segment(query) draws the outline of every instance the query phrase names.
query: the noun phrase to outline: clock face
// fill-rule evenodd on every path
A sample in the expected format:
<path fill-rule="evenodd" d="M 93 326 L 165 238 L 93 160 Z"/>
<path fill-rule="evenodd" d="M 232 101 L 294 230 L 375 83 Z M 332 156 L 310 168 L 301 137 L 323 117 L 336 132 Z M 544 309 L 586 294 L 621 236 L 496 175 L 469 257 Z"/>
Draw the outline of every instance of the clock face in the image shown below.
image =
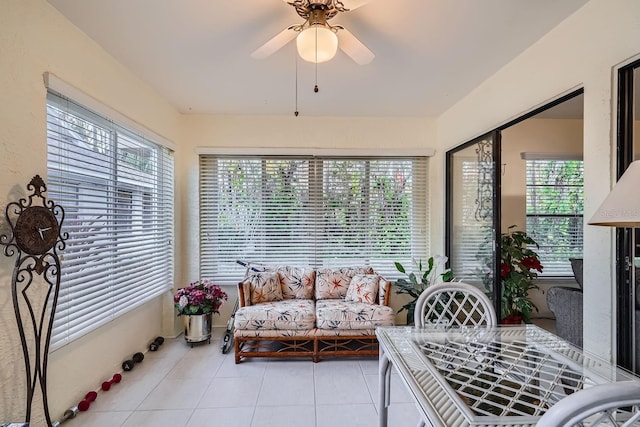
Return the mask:
<path fill-rule="evenodd" d="M 38 255 L 48 252 L 55 244 L 58 239 L 59 233 L 59 227 L 57 219 L 51 210 L 41 206 L 33 206 L 25 209 L 18 218 L 14 228 L 14 232 L 16 243 L 21 250 L 31 255 Z"/>

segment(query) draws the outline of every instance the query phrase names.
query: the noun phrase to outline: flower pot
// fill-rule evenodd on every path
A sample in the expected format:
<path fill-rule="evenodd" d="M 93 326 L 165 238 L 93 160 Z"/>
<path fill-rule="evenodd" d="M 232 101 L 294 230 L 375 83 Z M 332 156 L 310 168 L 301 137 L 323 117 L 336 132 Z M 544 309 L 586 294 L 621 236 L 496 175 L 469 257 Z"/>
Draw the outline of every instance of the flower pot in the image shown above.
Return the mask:
<path fill-rule="evenodd" d="M 191 344 L 206 341 L 210 342 L 212 321 L 212 312 L 207 314 L 195 315 L 183 315 L 184 331 L 184 335 L 186 342 Z"/>
<path fill-rule="evenodd" d="M 523 315 L 511 314 L 513 315 L 509 315 L 502 319 L 500 323 L 504 325 L 518 325 L 522 324 L 523 319 Z"/>

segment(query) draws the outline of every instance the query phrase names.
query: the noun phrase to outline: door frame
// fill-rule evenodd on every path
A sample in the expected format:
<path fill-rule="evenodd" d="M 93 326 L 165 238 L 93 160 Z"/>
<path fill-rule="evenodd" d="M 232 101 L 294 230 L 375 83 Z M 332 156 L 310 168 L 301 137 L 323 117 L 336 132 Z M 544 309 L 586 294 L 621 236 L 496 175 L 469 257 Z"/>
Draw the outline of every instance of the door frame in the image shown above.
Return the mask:
<path fill-rule="evenodd" d="M 501 138 L 501 132 L 506 129 L 577 96 L 584 94 L 584 88 L 578 88 L 552 101 L 510 121 L 478 137 L 474 138 L 446 151 L 445 182 L 445 254 L 449 259 L 451 255 L 453 220 L 452 188 L 453 178 L 452 157 L 455 152 L 468 147 L 479 140 L 495 133 L 497 143 L 494 149 L 494 159 L 495 165 L 500 165 L 502 145 Z M 500 321 L 501 305 L 501 282 L 499 274 L 494 273 L 500 271 L 501 201 L 501 185 L 500 168 L 494 167 L 494 189 L 494 261 L 494 267 L 492 300 Z"/>
<path fill-rule="evenodd" d="M 616 360 L 618 364 L 628 369 L 635 371 L 635 348 L 639 343 L 635 343 L 635 287 L 630 285 L 634 279 L 634 237 L 634 230 L 629 228 L 616 228 L 616 326 L 617 330 L 616 351 Z M 634 88 L 634 71 L 640 72 L 640 59 L 618 69 L 617 131 L 616 152 L 616 182 L 621 177 L 634 158 L 633 136 L 634 116 L 634 92 L 640 88 Z"/>
<path fill-rule="evenodd" d="M 496 313 L 501 313 L 501 281 L 496 273 L 500 271 L 500 257 L 495 255 L 500 248 L 496 245 L 496 236 L 500 236 L 501 230 L 500 231 L 501 214 L 500 216 L 501 203 L 499 195 L 499 190 L 501 186 L 501 179 L 500 168 L 496 166 L 501 164 L 501 132 L 496 129 L 464 143 L 446 152 L 445 207 L 445 253 L 447 257 L 447 263 L 450 264 L 453 230 L 453 182 L 454 178 L 453 174 L 454 170 L 453 164 L 454 158 L 454 154 L 471 146 L 478 144 L 478 142 L 489 139 L 493 141 L 492 153 L 491 154 L 493 166 L 493 187 L 494 196 L 492 202 L 492 208 L 493 216 L 492 220 L 494 257 L 492 265 L 493 279 L 491 297 Z"/>

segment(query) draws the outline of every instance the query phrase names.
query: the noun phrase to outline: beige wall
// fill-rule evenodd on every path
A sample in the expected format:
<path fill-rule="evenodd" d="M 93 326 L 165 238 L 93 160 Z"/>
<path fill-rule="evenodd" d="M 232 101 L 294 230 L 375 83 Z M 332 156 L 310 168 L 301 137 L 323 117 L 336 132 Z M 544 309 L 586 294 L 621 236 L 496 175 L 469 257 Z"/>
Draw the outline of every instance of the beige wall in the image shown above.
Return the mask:
<path fill-rule="evenodd" d="M 4 194 L 2 206 L 14 198 L 35 173 L 46 176 L 46 92 L 42 74 L 48 72 L 127 118 L 173 142 L 176 147 L 176 286 L 184 284 L 198 277 L 197 194 L 197 147 L 300 148 L 327 150 L 356 149 L 366 153 L 388 148 L 415 150 L 435 145 L 435 122 L 429 119 L 376 118 L 244 117 L 183 117 L 61 16 L 45 0 L 0 0 L 0 53 L 0 89 L 5 101 L 0 106 L 0 194 Z M 157 299 L 69 345 L 52 353 L 49 362 L 49 403 L 51 416 L 55 419 L 67 408 L 77 403 L 88 390 L 98 388 L 100 383 L 120 370 L 120 363 L 137 351 L 145 350 L 149 341 L 156 335 L 173 335 L 180 331 L 169 296 Z M 13 260 L 0 256 L 0 361 L 0 420 L 23 418 L 25 400 L 23 363 L 11 300 L 10 282 Z M 217 326 L 225 325 L 233 305 L 229 303 L 216 319 Z M 228 288 L 230 295 L 235 297 L 235 288 Z"/>
<path fill-rule="evenodd" d="M 43 81 L 43 72 L 50 72 L 138 123 L 178 143 L 178 121 L 180 117 L 168 104 L 57 13 L 45 0 L 0 0 L 0 113 L 0 204 L 2 211 L 0 222 L 0 234 L 10 234 L 4 220 L 4 208 L 6 203 L 26 194 L 26 184 L 36 173 L 46 178 L 46 91 Z M 121 362 L 143 348 L 156 335 L 160 335 L 163 322 L 160 298 L 156 299 L 119 320 L 51 354 L 49 361 L 49 397 L 51 413 L 54 418 L 60 417 L 64 409 L 78 402 L 88 390 L 98 388 L 102 381 L 119 371 Z M 0 256 L 0 384 L 0 421 L 23 420 L 26 399 L 24 366 L 11 297 L 10 284 L 14 258 Z M 34 407 L 33 425 L 44 425 L 41 411 Z M 39 287 L 34 299 L 44 299 L 43 287 Z"/>
<path fill-rule="evenodd" d="M 580 87 L 584 87 L 585 218 L 589 218 L 609 191 L 613 180 L 615 117 L 614 105 L 615 69 L 640 54 L 640 2 L 633 0 L 592 0 L 557 27 L 473 91 L 438 119 L 439 153 L 482 134 Z M 608 228 L 585 226 L 585 314 L 585 346 L 588 350 L 613 359 L 615 346 L 614 266 L 613 231 Z M 432 235 L 434 245 L 443 242 L 444 197 L 438 198 L 433 198 Z M 437 155 L 432 168 L 432 185 L 436 188 L 443 188 L 444 157 Z"/>
<path fill-rule="evenodd" d="M 502 212 L 502 218 L 501 228 L 504 233 L 510 226 L 516 225 L 517 229 L 526 231 L 526 161 L 522 159 L 521 153 L 525 152 L 538 153 L 559 153 L 582 154 L 583 144 L 583 120 L 540 119 L 531 118 L 508 128 L 502 132 L 502 159 L 503 169 L 501 194 Z M 538 289 L 532 289 L 529 294 L 538 310 L 533 313 L 532 317 L 553 318 L 546 302 L 546 292 L 551 286 L 576 284 L 571 280 L 546 279 L 537 281 Z"/>
<path fill-rule="evenodd" d="M 577 153 L 582 154 L 583 142 L 583 124 L 581 120 L 537 119 L 531 118 L 506 129 L 502 133 L 502 159 L 503 169 L 501 194 L 502 212 L 502 229 L 506 230 L 510 225 L 517 225 L 520 230 L 525 230 L 526 220 L 526 162 L 521 157 L 521 152 L 546 153 Z"/>
<path fill-rule="evenodd" d="M 180 151 L 178 172 L 181 198 L 180 204 L 186 207 L 180 225 L 185 245 L 177 262 L 184 267 L 183 279 L 188 280 L 198 277 L 199 254 L 198 237 L 198 150 L 210 148 L 226 148 L 243 150 L 250 153 L 254 149 L 294 150 L 299 148 L 322 151 L 356 150 L 364 154 L 374 154 L 382 151 L 397 154 L 419 152 L 435 146 L 435 120 L 419 118 L 376 118 L 294 117 L 222 116 L 218 117 L 204 116 L 185 116 L 183 121 L 185 143 Z M 220 316 L 215 316 L 215 323 L 222 326 L 227 320 L 233 304 L 225 305 Z M 393 292 L 390 303 L 397 311 L 402 305 L 402 299 Z M 237 294 L 234 288 L 228 287 L 227 292 L 235 298 Z"/>
<path fill-rule="evenodd" d="M 24 190 L 24 185 L 35 174 L 46 176 L 45 90 L 41 76 L 48 71 L 133 120 L 176 143 L 176 281 L 179 285 L 197 277 L 197 147 L 250 147 L 382 150 L 400 146 L 409 149 L 440 148 L 430 166 L 432 202 L 431 233 L 431 253 L 443 253 L 444 197 L 444 151 L 578 87 L 585 87 L 585 114 L 584 137 L 587 198 L 586 217 L 607 194 L 612 180 L 612 138 L 615 114 L 612 107 L 613 67 L 640 53 L 640 3 L 635 0 L 593 0 L 435 121 L 430 119 L 266 117 L 183 117 L 61 16 L 44 0 L 0 0 L 0 92 L 3 96 L 0 111 L 0 195 L 3 206 Z M 50 404 L 51 414 L 55 418 L 116 371 L 124 358 L 142 349 L 155 334 L 175 333 L 173 308 L 165 301 L 158 299 L 51 355 L 49 368 Z M 586 319 L 586 347 L 608 356 L 614 346 L 612 288 L 602 283 L 612 283 L 612 231 L 588 226 L 585 232 L 587 252 L 585 295 L 590 316 Z M 24 375 L 9 287 L 13 260 L 2 256 L 0 265 L 0 419 L 21 419 L 24 409 Z M 227 311 L 218 318 L 218 323 L 226 321 Z"/>

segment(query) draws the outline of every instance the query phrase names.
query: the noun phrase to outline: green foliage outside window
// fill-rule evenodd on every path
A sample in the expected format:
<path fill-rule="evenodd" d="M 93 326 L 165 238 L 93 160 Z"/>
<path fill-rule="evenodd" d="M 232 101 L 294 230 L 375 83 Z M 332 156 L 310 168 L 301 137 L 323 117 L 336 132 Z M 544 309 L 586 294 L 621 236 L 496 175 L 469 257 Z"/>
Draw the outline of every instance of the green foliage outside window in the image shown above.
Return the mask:
<path fill-rule="evenodd" d="M 528 160 L 527 165 L 527 217 L 526 230 L 539 244 L 539 255 L 546 268 L 545 275 L 555 276 L 572 275 L 568 258 L 582 257 L 583 237 L 583 214 L 584 202 L 583 179 L 583 162 L 579 160 Z"/>
<path fill-rule="evenodd" d="M 215 228 L 219 243 L 210 249 L 223 253 L 236 254 L 225 257 L 258 260 L 262 262 L 289 262 L 292 252 L 304 258 L 310 245 L 315 245 L 313 253 L 300 263 L 321 267 L 325 262 L 336 264 L 355 263 L 386 265 L 389 261 L 399 259 L 405 262 L 416 255 L 415 232 L 416 221 L 415 214 L 414 160 L 397 159 L 269 158 L 220 158 L 215 160 L 216 194 L 201 194 L 201 206 L 215 207 Z"/>

